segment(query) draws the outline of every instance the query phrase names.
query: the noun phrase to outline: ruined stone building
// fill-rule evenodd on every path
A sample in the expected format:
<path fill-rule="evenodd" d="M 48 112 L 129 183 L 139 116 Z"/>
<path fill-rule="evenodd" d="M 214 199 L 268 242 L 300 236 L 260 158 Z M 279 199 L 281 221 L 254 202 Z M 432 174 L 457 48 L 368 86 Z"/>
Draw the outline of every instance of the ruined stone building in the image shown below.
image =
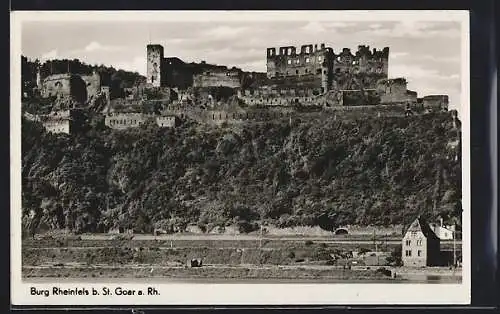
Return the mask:
<path fill-rule="evenodd" d="M 388 64 L 389 50 L 388 46 L 381 50 L 374 49 L 371 52 L 368 46 L 359 46 L 358 51 L 353 55 L 348 47 L 336 54 L 333 49 L 322 44 L 319 45 L 302 45 L 299 52 L 294 46 L 279 47 L 278 53 L 275 48 L 267 48 L 267 74 L 271 85 L 282 86 L 290 85 L 299 88 L 313 89 L 318 93 L 325 93 L 330 90 L 374 89 L 378 80 L 388 77 Z"/>
<path fill-rule="evenodd" d="M 403 78 L 388 79 L 388 68 L 389 48 L 377 49 L 370 50 L 369 46 L 360 45 L 354 55 L 349 48 L 344 48 L 336 54 L 330 46 L 321 45 L 302 45 L 299 52 L 296 47 L 290 46 L 267 49 L 267 80 L 265 88 L 259 87 L 259 91 L 244 91 L 240 93 L 248 104 L 266 104 L 270 105 L 284 101 L 274 99 L 288 96 L 287 104 L 318 105 L 327 107 L 338 106 L 351 106 L 385 104 L 402 103 L 416 103 L 417 96 L 415 92 L 407 90 L 407 81 Z M 265 90 L 271 88 L 271 92 Z"/>
<path fill-rule="evenodd" d="M 289 106 L 293 105 L 335 107 L 339 106 L 388 105 L 404 105 L 416 107 L 418 101 L 416 92 L 407 89 L 407 81 L 403 78 L 388 78 L 389 62 L 389 48 L 373 49 L 361 44 L 354 53 L 346 47 L 337 52 L 324 44 L 316 45 L 308 44 L 298 48 L 291 46 L 275 48 L 267 48 L 266 73 L 245 72 L 238 68 L 201 63 L 187 63 L 176 57 L 164 57 L 164 50 L 162 45 L 147 45 L 147 82 L 149 86 L 174 88 L 185 91 L 190 88 L 207 90 L 218 87 L 232 89 L 245 104 L 261 106 Z M 441 108 L 448 107 L 444 104 L 447 100 L 433 96 L 421 101 L 421 107 L 428 106 L 437 107 L 436 103 L 442 103 Z"/>
<path fill-rule="evenodd" d="M 48 98 L 49 97 L 55 97 L 58 99 L 69 99 L 78 104 L 82 104 L 87 102 L 102 92 L 109 95 L 109 88 L 105 86 L 101 86 L 101 82 L 100 75 L 96 72 L 94 72 L 90 75 L 85 75 L 69 73 L 57 74 L 53 74 L 41 79 L 40 74 L 37 74 L 37 79 L 38 89 L 42 97 Z"/>
<path fill-rule="evenodd" d="M 295 87 L 300 88 L 315 90 L 319 93 L 323 93 L 327 91 L 332 81 L 332 77 L 331 73 L 332 67 L 332 51 L 323 44 L 318 49 L 317 44 L 313 50 L 313 45 L 305 45 L 301 47 L 300 52 L 297 52 L 296 48 L 291 46 L 285 47 L 280 47 L 277 54 L 276 48 L 267 48 L 267 76 L 270 81 L 270 85 Z"/>
<path fill-rule="evenodd" d="M 389 48 L 373 49 L 361 44 L 354 53 L 346 47 L 337 52 L 324 44 L 316 45 L 302 45 L 300 49 L 290 46 L 275 48 L 267 48 L 266 73 L 246 72 L 238 68 L 209 64 L 203 61 L 199 63 L 188 63 L 175 56 L 166 57 L 163 45 L 151 44 L 146 46 L 147 60 L 147 84 L 125 90 L 127 101 L 162 101 L 163 108 L 171 104 L 184 106 L 187 111 L 189 106 L 199 106 L 203 109 L 210 110 L 219 103 L 226 103 L 279 108 L 292 107 L 329 108 L 337 110 L 341 107 L 363 107 L 377 105 L 388 106 L 383 110 L 390 112 L 393 105 L 398 113 L 409 115 L 422 111 L 425 106 L 435 108 L 447 108 L 447 98 L 439 95 L 417 99 L 417 93 L 407 89 L 407 81 L 403 78 L 389 78 Z M 201 120 L 227 120 L 222 118 L 217 119 L 208 117 Z"/>
<path fill-rule="evenodd" d="M 187 63 L 176 57 L 164 57 L 164 50 L 163 46 L 156 44 L 151 45 L 147 45 L 147 84 L 154 87 L 169 87 L 173 88 L 186 89 L 190 87 L 223 87 L 240 88 L 243 74 L 242 70 L 234 67 L 230 68 L 224 66 L 209 64 L 205 62 L 197 63 Z"/>
<path fill-rule="evenodd" d="M 72 134 L 79 131 L 82 127 L 85 119 L 83 114 L 81 110 L 75 109 L 71 109 L 69 110 L 64 110 L 52 111 L 51 113 L 42 115 L 35 115 L 25 112 L 24 117 L 32 121 L 40 122 L 47 132 L 54 133 L 59 133 Z"/>

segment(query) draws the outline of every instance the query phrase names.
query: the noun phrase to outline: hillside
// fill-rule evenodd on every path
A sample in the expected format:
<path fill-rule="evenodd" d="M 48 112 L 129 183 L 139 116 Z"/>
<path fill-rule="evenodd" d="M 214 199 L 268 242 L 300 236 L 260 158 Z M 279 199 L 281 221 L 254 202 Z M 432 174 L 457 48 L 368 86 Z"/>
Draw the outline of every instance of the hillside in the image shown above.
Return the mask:
<path fill-rule="evenodd" d="M 40 227 L 55 229 L 67 228 L 75 232 L 103 232 L 115 227 L 132 228 L 139 232 L 150 232 L 155 228 L 176 230 L 185 228 L 187 224 L 197 224 L 206 231 L 220 225 L 237 223 L 242 231 L 254 230 L 261 216 L 268 222 L 283 227 L 298 225 L 318 225 L 327 230 L 346 224 L 369 225 L 408 224 L 417 214 L 434 215 L 441 214 L 447 222 L 461 215 L 461 162 L 453 160 L 456 153 L 448 144 L 456 139 L 456 131 L 452 129 L 451 114 L 435 113 L 413 117 L 371 118 L 345 121 L 329 119 L 295 121 L 290 125 L 288 121 L 249 123 L 238 126 L 215 128 L 187 123 L 175 129 L 160 129 L 152 125 L 120 132 L 105 129 L 102 124 L 85 134 L 72 136 L 47 134 L 40 125 L 24 120 L 22 127 L 23 224 L 26 231 Z"/>

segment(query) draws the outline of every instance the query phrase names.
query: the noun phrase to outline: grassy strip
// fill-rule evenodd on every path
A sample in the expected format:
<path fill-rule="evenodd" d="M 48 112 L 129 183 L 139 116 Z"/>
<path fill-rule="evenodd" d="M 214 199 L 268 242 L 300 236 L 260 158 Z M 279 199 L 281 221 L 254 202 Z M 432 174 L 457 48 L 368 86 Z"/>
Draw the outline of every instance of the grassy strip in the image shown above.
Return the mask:
<path fill-rule="evenodd" d="M 24 278 L 48 277 L 61 278 L 117 278 L 124 277 L 128 278 L 132 277 L 141 278 L 187 278 L 236 279 L 266 279 L 329 280 L 357 280 L 370 279 L 389 280 L 389 277 L 379 272 L 372 270 L 347 270 L 331 268 L 325 269 L 310 269 L 298 267 L 285 269 L 277 267 L 267 268 L 248 268 L 244 267 L 230 268 L 158 268 L 151 271 L 151 267 L 137 268 L 111 268 L 101 269 L 97 267 L 65 268 L 34 268 L 23 267 L 22 272 Z"/>

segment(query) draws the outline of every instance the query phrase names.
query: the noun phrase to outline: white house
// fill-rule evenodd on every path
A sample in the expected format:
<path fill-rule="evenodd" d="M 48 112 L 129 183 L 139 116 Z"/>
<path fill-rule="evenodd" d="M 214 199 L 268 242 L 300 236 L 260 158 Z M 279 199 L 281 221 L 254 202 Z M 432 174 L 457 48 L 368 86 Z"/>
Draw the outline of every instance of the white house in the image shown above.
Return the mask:
<path fill-rule="evenodd" d="M 455 231 L 455 226 L 451 226 L 443 225 L 443 221 L 441 218 L 439 224 L 435 223 L 430 224 L 431 229 L 433 230 L 436 235 L 441 239 L 439 240 L 453 240 Z"/>

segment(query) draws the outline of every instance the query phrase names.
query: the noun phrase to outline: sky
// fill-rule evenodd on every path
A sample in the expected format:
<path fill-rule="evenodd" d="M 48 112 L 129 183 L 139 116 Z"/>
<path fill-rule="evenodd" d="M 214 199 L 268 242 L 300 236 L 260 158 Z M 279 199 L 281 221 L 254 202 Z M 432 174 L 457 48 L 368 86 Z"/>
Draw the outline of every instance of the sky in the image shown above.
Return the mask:
<path fill-rule="evenodd" d="M 385 20 L 375 21 L 322 21 L 304 19 L 295 21 L 240 21 L 236 20 L 229 21 L 119 21 L 27 21 L 22 24 L 22 54 L 32 59 L 76 58 L 91 64 L 102 64 L 145 74 L 146 68 L 146 44 L 151 43 L 164 45 L 165 57 L 178 57 L 187 62 L 199 62 L 203 60 L 210 63 L 239 67 L 247 71 L 266 71 L 266 48 L 273 47 L 324 43 L 337 53 L 345 47 L 355 52 L 358 45 L 368 45 L 373 48 L 389 47 L 389 78 L 404 77 L 408 80 L 408 89 L 418 92 L 419 97 L 431 94 L 448 94 L 450 98 L 450 108 L 460 108 L 461 78 L 461 36 L 460 23 L 453 21 L 389 21 Z"/>

